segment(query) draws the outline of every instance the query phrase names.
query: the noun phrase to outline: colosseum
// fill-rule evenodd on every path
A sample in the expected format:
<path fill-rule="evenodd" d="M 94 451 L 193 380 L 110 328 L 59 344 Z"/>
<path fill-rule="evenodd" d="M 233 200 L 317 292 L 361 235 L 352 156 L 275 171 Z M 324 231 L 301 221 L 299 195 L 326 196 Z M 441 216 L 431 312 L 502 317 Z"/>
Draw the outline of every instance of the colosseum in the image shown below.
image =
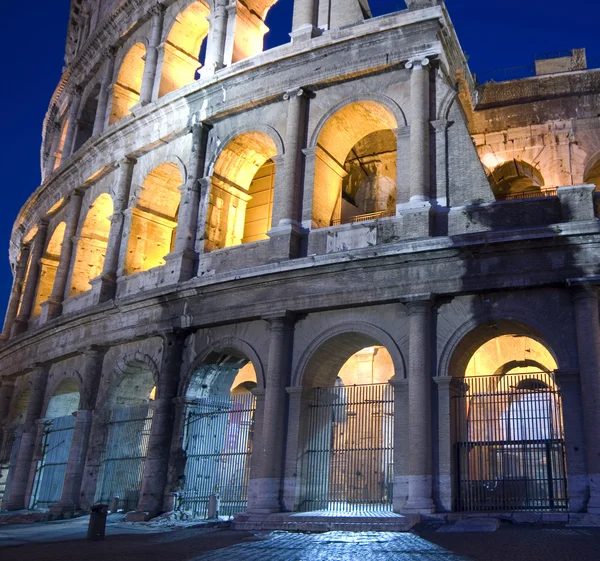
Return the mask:
<path fill-rule="evenodd" d="M 68 517 L 101 502 L 137 521 L 175 510 L 192 517 L 235 516 L 239 527 L 267 527 L 351 516 L 406 526 L 423 516 L 450 513 L 527 513 L 554 521 L 600 513 L 600 70 L 589 69 L 583 48 L 536 60 L 531 77 L 483 82 L 471 73 L 443 1 L 407 0 L 408 9 L 373 18 L 366 0 L 295 0 L 289 43 L 264 51 L 265 19 L 275 0 L 72 0 L 64 69 L 43 123 L 42 181 L 16 217 L 9 250 L 14 279 L 0 344 L 0 496 L 4 511 L 35 510 Z"/>

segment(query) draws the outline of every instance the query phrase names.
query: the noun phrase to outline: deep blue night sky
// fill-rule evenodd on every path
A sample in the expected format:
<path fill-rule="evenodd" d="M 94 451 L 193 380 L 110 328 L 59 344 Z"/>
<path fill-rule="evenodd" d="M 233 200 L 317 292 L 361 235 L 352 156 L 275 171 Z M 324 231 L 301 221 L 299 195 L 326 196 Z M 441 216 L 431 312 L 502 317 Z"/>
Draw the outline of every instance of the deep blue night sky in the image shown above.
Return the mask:
<path fill-rule="evenodd" d="M 4 56 L 0 96 L 4 126 L 1 150 L 4 195 L 0 211 L 0 308 L 3 319 L 12 281 L 7 255 L 8 242 L 13 223 L 21 206 L 40 182 L 39 158 L 41 138 L 41 127 L 48 103 L 61 74 L 70 0 L 34 0 L 27 3 L 3 2 L 2 15 Z M 600 63 L 600 43 L 598 39 L 597 23 L 600 19 L 600 2 L 560 2 L 556 0 L 446 0 L 463 49 L 468 53 L 471 70 L 479 72 L 531 64 L 536 55 L 582 47 L 588 49 L 588 58 Z M 287 42 L 291 24 L 292 0 L 279 0 L 268 15 L 267 24 L 273 30 L 266 36 L 267 48 Z M 404 2 L 391 0 L 370 0 L 374 16 L 404 9 Z"/>

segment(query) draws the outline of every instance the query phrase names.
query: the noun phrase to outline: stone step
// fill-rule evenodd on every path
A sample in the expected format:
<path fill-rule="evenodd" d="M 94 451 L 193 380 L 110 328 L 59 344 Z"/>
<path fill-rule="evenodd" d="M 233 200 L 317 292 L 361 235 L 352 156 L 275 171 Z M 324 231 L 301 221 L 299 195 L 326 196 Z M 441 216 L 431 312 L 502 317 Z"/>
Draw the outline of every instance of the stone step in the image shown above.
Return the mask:
<path fill-rule="evenodd" d="M 420 520 L 420 515 L 366 516 L 341 516 L 329 515 L 325 516 L 305 515 L 300 515 L 296 513 L 280 513 L 265 515 L 244 513 L 235 516 L 233 522 L 234 530 L 260 530 L 271 531 L 275 530 L 288 531 L 315 532 L 337 531 L 360 532 L 370 531 L 393 532 L 409 532 Z"/>

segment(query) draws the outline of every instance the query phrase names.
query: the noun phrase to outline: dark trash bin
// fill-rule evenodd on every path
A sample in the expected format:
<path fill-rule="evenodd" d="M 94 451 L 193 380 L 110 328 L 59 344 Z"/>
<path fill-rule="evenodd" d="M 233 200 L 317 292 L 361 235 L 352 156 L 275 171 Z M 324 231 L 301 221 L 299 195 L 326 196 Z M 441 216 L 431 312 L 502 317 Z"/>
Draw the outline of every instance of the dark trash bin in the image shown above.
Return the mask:
<path fill-rule="evenodd" d="M 102 504 L 96 504 L 91 507 L 90 519 L 88 528 L 87 539 L 91 541 L 95 541 L 104 540 L 107 516 L 108 505 Z"/>

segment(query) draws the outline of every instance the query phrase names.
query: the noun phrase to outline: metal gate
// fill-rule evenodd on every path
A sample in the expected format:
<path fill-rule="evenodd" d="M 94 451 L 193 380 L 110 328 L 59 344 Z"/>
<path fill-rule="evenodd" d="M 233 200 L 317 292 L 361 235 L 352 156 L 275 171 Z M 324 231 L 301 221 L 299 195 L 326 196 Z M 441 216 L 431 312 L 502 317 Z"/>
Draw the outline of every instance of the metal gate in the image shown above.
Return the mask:
<path fill-rule="evenodd" d="M 542 372 L 496 376 L 467 377 L 463 379 L 454 400 L 457 476 L 457 508 L 464 511 L 567 510 L 568 502 L 564 444 L 560 393 L 551 374 Z"/>
<path fill-rule="evenodd" d="M 185 477 L 184 489 L 180 496 L 178 508 L 199 517 L 206 517 L 209 495 L 216 494 L 220 499 L 220 516 L 231 516 L 246 509 L 255 407 L 255 397 L 251 394 L 238 394 L 225 398 L 215 397 L 206 399 L 192 406 L 188 407 L 184 435 L 184 450 L 186 454 Z"/>
<path fill-rule="evenodd" d="M 144 465 L 147 452 L 152 420 L 152 410 L 146 405 L 131 407 L 112 409 L 108 429 L 108 433 L 105 448 L 101 462 L 95 498 L 96 503 L 109 504 L 113 498 L 118 497 L 118 508 L 127 511 L 134 510 L 138 504 Z"/>
<path fill-rule="evenodd" d="M 16 440 L 17 427 L 8 425 L 4 429 L 2 437 L 3 439 L 0 446 L 0 505 L 2 502 L 5 491 L 9 484 L 8 477 L 10 469 L 10 465 L 16 461 L 16 453 L 17 449 L 14 445 Z"/>
<path fill-rule="evenodd" d="M 75 418 L 72 414 L 62 417 L 56 418 L 46 422 L 44 427 L 43 440 L 42 458 L 37 467 L 34 482 L 30 505 L 30 509 L 44 509 L 60 500 L 62 493 L 66 470 L 74 430 Z"/>
<path fill-rule="evenodd" d="M 300 505 L 300 510 L 359 511 L 391 510 L 393 494 L 393 424 L 394 404 L 392 387 L 388 384 L 368 385 L 315 389 L 308 407 L 306 450 L 303 456 L 304 499 Z"/>

